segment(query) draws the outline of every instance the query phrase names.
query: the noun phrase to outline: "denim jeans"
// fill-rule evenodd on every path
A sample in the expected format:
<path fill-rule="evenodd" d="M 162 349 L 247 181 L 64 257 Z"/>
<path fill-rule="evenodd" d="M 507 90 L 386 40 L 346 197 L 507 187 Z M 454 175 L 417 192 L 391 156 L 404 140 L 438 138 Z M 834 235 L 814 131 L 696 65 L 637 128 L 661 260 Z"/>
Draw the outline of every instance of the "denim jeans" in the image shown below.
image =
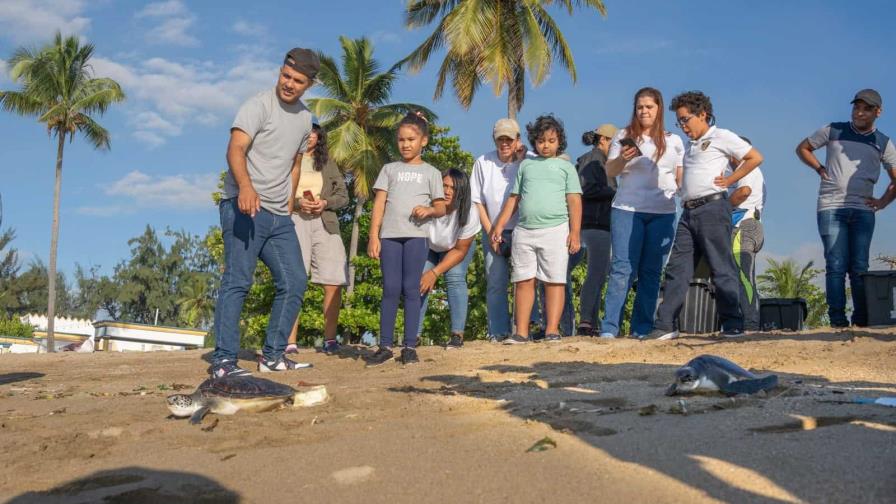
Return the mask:
<path fill-rule="evenodd" d="M 581 290 L 580 299 L 580 322 L 589 322 L 596 328 L 603 287 L 606 281 L 609 269 L 611 249 L 611 231 L 600 229 L 583 229 L 581 233 L 583 250 L 587 253 L 587 274 Z M 570 256 L 571 264 L 574 256 Z"/>
<path fill-rule="evenodd" d="M 488 337 L 507 335 L 511 334 L 511 316 L 508 295 L 510 284 L 510 258 L 495 253 L 491 247 L 491 239 L 483 232 L 481 241 L 483 247 L 485 272 L 487 286 L 486 293 Z"/>
<path fill-rule="evenodd" d="M 818 211 L 817 216 L 818 229 L 823 243 L 826 266 L 826 297 L 831 325 L 849 325 L 845 313 L 846 304 L 845 275 L 849 273 L 853 307 L 852 322 L 856 325 L 867 325 L 867 310 L 863 279 L 861 274 L 868 271 L 870 249 L 875 223 L 875 215 L 873 211 L 845 208 Z"/>
<path fill-rule="evenodd" d="M 468 266 L 475 252 L 475 243 L 473 243 L 462 261 L 443 274 L 450 312 L 451 333 L 464 333 L 467 317 L 469 292 L 466 279 Z M 426 272 L 443 260 L 447 252 L 436 252 L 430 249 L 428 258 L 423 271 Z M 425 295 L 422 302 L 418 334 L 422 334 L 425 314 L 428 306 L 429 296 Z"/>
<path fill-rule="evenodd" d="M 605 316 L 601 323 L 601 332 L 619 336 L 626 299 L 633 282 L 637 279 L 636 295 L 631 320 L 631 333 L 643 336 L 649 334 L 653 327 L 663 265 L 672 245 L 674 233 L 675 213 L 661 214 L 629 211 L 613 208 L 611 215 L 612 258 L 605 303 Z"/>
<path fill-rule="evenodd" d="M 253 218 L 239 210 L 236 198 L 221 201 L 219 207 L 223 239 L 225 265 L 215 311 L 214 329 L 216 338 L 216 348 L 213 355 L 213 362 L 219 362 L 225 359 L 236 360 L 240 342 L 240 318 L 245 298 L 252 284 L 258 258 L 270 269 L 276 288 L 263 351 L 264 359 L 274 360 L 280 357 L 285 349 L 290 331 L 298 316 L 307 284 L 307 276 L 303 263 L 299 244 L 292 220 L 289 215 L 276 215 L 262 208 Z"/>

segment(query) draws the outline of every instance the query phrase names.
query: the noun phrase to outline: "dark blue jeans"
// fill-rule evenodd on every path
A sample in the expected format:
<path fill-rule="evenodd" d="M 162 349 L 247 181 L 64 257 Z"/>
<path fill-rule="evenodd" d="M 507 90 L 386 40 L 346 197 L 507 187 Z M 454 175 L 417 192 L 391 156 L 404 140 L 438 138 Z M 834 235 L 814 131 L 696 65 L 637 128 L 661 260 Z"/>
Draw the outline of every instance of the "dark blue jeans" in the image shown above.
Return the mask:
<path fill-rule="evenodd" d="M 383 292 L 380 317 L 380 347 L 392 347 L 398 307 L 400 298 L 404 297 L 404 334 L 403 345 L 412 348 L 416 346 L 417 332 L 421 310 L 422 298 L 420 294 L 420 281 L 429 250 L 427 238 L 382 238 L 381 243 L 380 261 L 383 280 Z"/>
<path fill-rule="evenodd" d="M 229 359 L 236 360 L 241 336 L 239 323 L 245 298 L 252 284 L 258 258 L 270 269 L 276 290 L 263 348 L 264 358 L 274 360 L 281 356 L 287 344 L 288 337 L 298 315 L 307 285 L 307 276 L 302 259 L 300 247 L 292 220 L 288 215 L 276 215 L 262 208 L 253 218 L 239 211 L 236 198 L 221 201 L 219 206 L 224 248 L 224 269 L 215 312 L 214 328 L 216 339 L 216 348 L 213 355 L 213 362 Z"/>
<path fill-rule="evenodd" d="M 469 293 L 466 277 L 469 264 L 474 255 L 476 245 L 474 241 L 470 246 L 466 255 L 462 261 L 444 273 L 444 279 L 450 313 L 451 334 L 464 333 L 467 317 Z M 430 270 L 442 261 L 448 252 L 437 252 L 429 250 L 424 272 Z M 418 335 L 422 334 L 424 319 L 427 310 L 429 299 L 427 294 L 422 301 L 418 330 Z"/>
<path fill-rule="evenodd" d="M 845 276 L 849 273 L 853 307 L 852 320 L 853 324 L 862 326 L 867 325 L 867 310 L 863 279 L 861 274 L 868 271 L 870 249 L 875 223 L 875 215 L 874 211 L 845 208 L 818 211 L 817 216 L 818 229 L 823 243 L 826 266 L 826 298 L 829 309 L 830 324 L 844 326 L 848 324 L 845 312 L 846 305 Z"/>

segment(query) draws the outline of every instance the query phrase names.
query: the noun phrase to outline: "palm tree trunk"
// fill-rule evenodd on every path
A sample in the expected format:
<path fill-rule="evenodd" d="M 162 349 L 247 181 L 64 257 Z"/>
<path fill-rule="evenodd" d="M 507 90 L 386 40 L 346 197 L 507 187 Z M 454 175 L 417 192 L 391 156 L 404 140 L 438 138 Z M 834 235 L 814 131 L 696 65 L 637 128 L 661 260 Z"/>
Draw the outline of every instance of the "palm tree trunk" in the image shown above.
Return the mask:
<path fill-rule="evenodd" d="M 48 322 L 47 333 L 47 352 L 55 352 L 54 322 L 55 316 L 56 286 L 57 255 L 59 223 L 59 210 L 63 156 L 65 136 L 64 132 L 59 131 L 58 134 L 58 144 L 55 177 L 52 229 L 51 234 L 51 244 L 49 257 L 48 276 L 48 301 L 47 318 Z"/>
<path fill-rule="evenodd" d="M 518 108 L 515 102 L 513 90 L 509 88 L 508 91 L 508 104 L 507 117 L 511 119 L 516 120 L 516 116 Z"/>
<path fill-rule="evenodd" d="M 359 238 L 359 220 L 363 212 L 363 209 L 366 198 L 361 197 L 357 197 L 353 219 L 351 236 L 350 240 L 349 261 L 349 277 L 346 295 L 346 300 L 349 301 L 355 285 L 355 272 L 354 259 L 357 255 L 357 250 Z"/>

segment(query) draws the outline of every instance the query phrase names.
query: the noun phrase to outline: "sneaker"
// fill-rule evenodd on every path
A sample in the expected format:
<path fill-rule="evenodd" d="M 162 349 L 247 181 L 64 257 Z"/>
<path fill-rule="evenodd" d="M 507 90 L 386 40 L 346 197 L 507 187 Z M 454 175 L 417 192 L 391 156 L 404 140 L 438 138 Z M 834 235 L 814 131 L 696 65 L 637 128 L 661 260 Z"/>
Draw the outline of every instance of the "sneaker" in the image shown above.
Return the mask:
<path fill-rule="evenodd" d="M 661 329 L 654 329 L 647 335 L 646 339 L 653 339 L 663 341 L 675 339 L 679 337 L 680 335 L 679 331 L 676 330 L 668 331 Z"/>
<path fill-rule="evenodd" d="M 615 339 L 617 336 L 614 334 L 607 332 L 601 332 L 599 335 L 600 338 L 609 339 Z"/>
<path fill-rule="evenodd" d="M 580 322 L 580 323 L 576 330 L 576 335 L 583 336 L 594 336 L 594 329 L 589 323 Z"/>
<path fill-rule="evenodd" d="M 461 349 L 463 346 L 463 336 L 460 334 L 454 333 L 446 345 L 446 350 L 453 349 Z"/>
<path fill-rule="evenodd" d="M 340 348 L 339 343 L 334 339 L 330 340 L 326 340 L 323 345 L 323 352 L 327 355 L 334 355 L 338 353 Z"/>
<path fill-rule="evenodd" d="M 399 361 L 404 365 L 410 364 L 419 363 L 419 360 L 415 348 L 406 347 L 401 350 Z"/>
<path fill-rule="evenodd" d="M 211 365 L 208 369 L 208 371 L 212 378 L 217 379 L 228 377 L 234 377 L 251 376 L 251 372 L 242 368 L 237 365 L 237 361 L 233 360 L 222 360 Z"/>
<path fill-rule="evenodd" d="M 532 342 L 539 343 L 543 341 L 544 340 L 546 336 L 544 332 L 536 332 L 534 333 L 530 333 L 530 338 Z"/>
<path fill-rule="evenodd" d="M 382 365 L 390 361 L 394 357 L 394 353 L 390 347 L 380 347 L 374 354 L 366 359 L 366 367 L 374 367 Z"/>
<path fill-rule="evenodd" d="M 294 370 L 313 367 L 312 363 L 304 363 L 292 361 L 281 355 L 277 360 L 268 360 L 262 357 L 258 362 L 258 372 L 264 372 L 292 371 Z"/>
<path fill-rule="evenodd" d="M 744 331 L 740 329 L 730 328 L 732 329 L 725 329 L 721 331 L 720 335 L 725 338 L 738 338 L 744 336 Z"/>
<path fill-rule="evenodd" d="M 560 334 L 547 334 L 544 339 L 547 343 L 559 343 L 563 340 Z"/>
<path fill-rule="evenodd" d="M 298 352 L 298 348 L 296 344 L 288 344 L 284 352 L 286 354 L 297 354 Z"/>
<path fill-rule="evenodd" d="M 502 343 L 505 345 L 516 345 L 529 343 L 530 339 L 526 337 L 516 334 L 504 339 Z"/>

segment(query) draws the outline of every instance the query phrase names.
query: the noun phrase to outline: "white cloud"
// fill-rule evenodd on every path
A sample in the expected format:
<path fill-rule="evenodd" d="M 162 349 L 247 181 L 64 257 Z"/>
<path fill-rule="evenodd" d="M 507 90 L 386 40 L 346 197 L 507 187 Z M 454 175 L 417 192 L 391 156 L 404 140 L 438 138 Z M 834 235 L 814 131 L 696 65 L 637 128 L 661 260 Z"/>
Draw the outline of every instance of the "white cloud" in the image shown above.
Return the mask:
<path fill-rule="evenodd" d="M 180 0 L 171 0 L 149 4 L 134 15 L 136 19 L 149 19 L 157 23 L 147 31 L 146 36 L 147 41 L 158 44 L 166 44 L 190 47 L 199 46 L 199 40 L 187 32 L 195 24 L 196 18 Z"/>
<path fill-rule="evenodd" d="M 102 190 L 107 196 L 118 197 L 126 197 L 138 207 L 152 207 L 161 210 L 191 210 L 210 207 L 210 194 L 217 189 L 217 176 L 213 174 L 152 176 L 136 170 L 129 173 L 122 178 L 110 184 Z"/>
<path fill-rule="evenodd" d="M 89 29 L 91 22 L 89 18 L 82 15 L 88 3 L 84 0 L 3 0 L 0 10 L 0 37 L 7 38 L 18 44 L 42 42 L 48 42 L 55 31 L 60 31 L 66 35 L 80 35 Z"/>
<path fill-rule="evenodd" d="M 152 148 L 158 147 L 166 143 L 166 139 L 160 134 L 147 130 L 137 130 L 132 133 L 134 138 Z"/>
<path fill-rule="evenodd" d="M 382 43 L 385 44 L 393 44 L 400 43 L 402 39 L 399 34 L 394 31 L 388 31 L 381 30 L 374 32 L 371 36 L 371 40 L 376 44 Z"/>
<path fill-rule="evenodd" d="M 148 4 L 135 15 L 139 18 L 144 17 L 166 17 L 184 14 L 188 12 L 186 7 L 180 0 L 168 0 L 170 1 L 157 2 Z"/>
<path fill-rule="evenodd" d="M 125 207 L 117 205 L 110 205 L 108 206 L 84 206 L 76 208 L 76 213 L 82 215 L 94 217 L 111 217 L 113 216 L 130 214 L 134 212 L 133 207 Z"/>
<path fill-rule="evenodd" d="M 256 23 L 243 20 L 238 20 L 231 27 L 232 31 L 237 34 L 249 37 L 258 37 L 262 35 L 266 32 L 266 27 L 260 23 Z"/>

